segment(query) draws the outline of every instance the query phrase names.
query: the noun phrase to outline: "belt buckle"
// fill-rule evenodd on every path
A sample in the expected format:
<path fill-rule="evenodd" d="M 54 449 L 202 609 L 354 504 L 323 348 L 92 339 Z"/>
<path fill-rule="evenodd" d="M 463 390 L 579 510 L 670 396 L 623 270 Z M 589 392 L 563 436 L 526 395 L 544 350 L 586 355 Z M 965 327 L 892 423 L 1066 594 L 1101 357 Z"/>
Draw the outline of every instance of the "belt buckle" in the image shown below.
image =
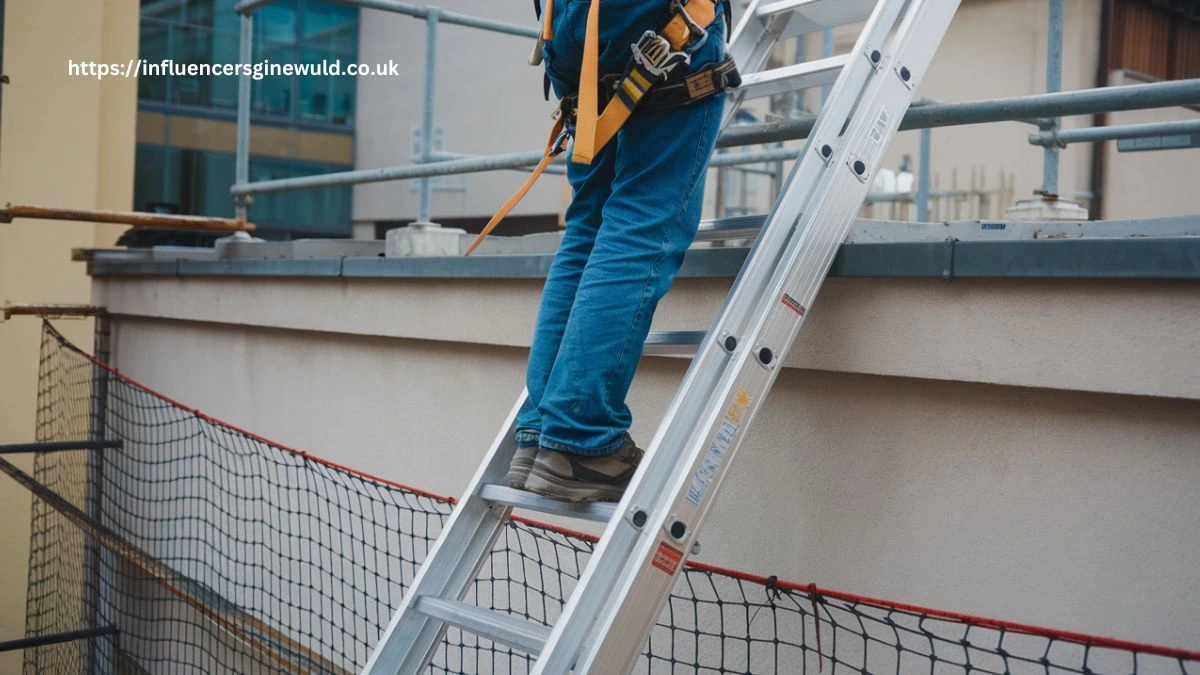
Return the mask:
<path fill-rule="evenodd" d="M 685 52 L 673 50 L 669 41 L 653 30 L 647 30 L 637 43 L 633 44 L 631 48 L 635 62 L 641 66 L 650 74 L 659 80 L 665 80 L 678 65 L 690 63 L 690 56 Z"/>

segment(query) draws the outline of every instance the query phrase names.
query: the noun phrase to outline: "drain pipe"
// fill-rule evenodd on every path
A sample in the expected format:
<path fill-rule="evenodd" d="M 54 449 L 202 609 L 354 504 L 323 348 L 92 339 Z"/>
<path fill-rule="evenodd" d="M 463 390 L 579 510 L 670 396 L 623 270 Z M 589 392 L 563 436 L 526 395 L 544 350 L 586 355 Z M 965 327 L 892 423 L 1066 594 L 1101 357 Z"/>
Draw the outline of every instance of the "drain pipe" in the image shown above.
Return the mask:
<path fill-rule="evenodd" d="M 1107 142 L 1099 141 L 1092 144 L 1090 190 L 1093 196 L 1089 204 L 1090 218 L 1101 221 L 1104 217 L 1104 204 L 1106 193 L 1106 172 Z M 1100 44 L 1095 83 L 1096 88 L 1110 86 L 1109 77 L 1112 61 L 1112 37 L 1113 23 L 1112 19 L 1114 0 L 1102 0 L 1100 22 Z M 1106 126 L 1108 115 L 1104 113 L 1093 114 L 1092 127 Z"/>

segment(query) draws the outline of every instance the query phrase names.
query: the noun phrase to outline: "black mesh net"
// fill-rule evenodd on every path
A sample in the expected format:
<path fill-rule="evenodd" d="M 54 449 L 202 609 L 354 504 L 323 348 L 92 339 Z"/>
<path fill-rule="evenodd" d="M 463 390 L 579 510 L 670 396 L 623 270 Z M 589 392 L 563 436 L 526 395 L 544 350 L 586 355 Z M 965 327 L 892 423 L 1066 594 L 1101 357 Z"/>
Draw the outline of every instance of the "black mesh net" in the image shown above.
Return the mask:
<path fill-rule="evenodd" d="M 44 452 L 36 456 L 27 628 L 31 636 L 113 625 L 117 634 L 26 650 L 26 673 L 125 672 L 215 673 L 222 672 L 358 672 L 453 506 L 453 501 L 346 469 L 220 423 L 100 366 L 46 323 L 42 347 L 37 432 L 38 441 L 102 438 L 122 441 L 120 450 Z M 693 564 L 682 572 L 635 673 L 1113 673 L 1200 674 L 1200 653 L 1119 642 L 917 608 Z M 594 542 L 585 536 L 514 518 L 479 576 L 471 599 L 479 605 L 547 624 L 553 622 L 588 560 Z M 429 670 L 436 673 L 525 673 L 531 666 L 529 656 L 450 629 Z"/>

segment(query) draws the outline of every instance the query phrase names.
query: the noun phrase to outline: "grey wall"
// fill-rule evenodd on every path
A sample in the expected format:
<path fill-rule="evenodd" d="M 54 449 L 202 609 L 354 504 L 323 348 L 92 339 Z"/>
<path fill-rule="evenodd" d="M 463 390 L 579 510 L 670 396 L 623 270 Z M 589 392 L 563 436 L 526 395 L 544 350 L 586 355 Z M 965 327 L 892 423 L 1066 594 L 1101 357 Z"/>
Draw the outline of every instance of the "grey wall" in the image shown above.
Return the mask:
<path fill-rule="evenodd" d="M 740 455 L 703 535 L 701 560 L 853 592 L 1068 629 L 1183 646 L 1200 641 L 1200 422 L 1200 285 L 1162 282 L 906 281 L 831 279 Z M 540 284 L 502 281 L 155 280 L 107 279 L 97 282 L 96 301 L 117 314 L 114 358 L 122 371 L 218 417 L 347 465 L 435 492 L 459 494 L 519 390 Z M 644 359 L 631 396 L 637 439 L 649 438 L 687 363 L 680 358 Z M 728 281 L 684 279 L 669 296 L 656 321 L 660 329 L 704 326 Z"/>

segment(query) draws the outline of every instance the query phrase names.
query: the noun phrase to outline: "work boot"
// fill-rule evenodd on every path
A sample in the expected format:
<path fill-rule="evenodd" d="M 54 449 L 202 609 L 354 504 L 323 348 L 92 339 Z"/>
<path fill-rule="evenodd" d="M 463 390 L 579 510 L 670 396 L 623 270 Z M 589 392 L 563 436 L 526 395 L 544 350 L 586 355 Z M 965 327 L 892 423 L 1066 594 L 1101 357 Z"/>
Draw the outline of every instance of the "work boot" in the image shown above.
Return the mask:
<path fill-rule="evenodd" d="M 536 445 L 527 447 L 518 447 L 515 452 L 511 461 L 509 469 L 506 475 L 505 481 L 508 486 L 517 489 L 524 489 L 526 481 L 529 475 L 539 449 Z"/>
<path fill-rule="evenodd" d="M 540 447 L 524 487 L 525 490 L 569 502 L 619 501 L 644 453 L 630 439 L 613 453 L 604 455 L 582 455 Z"/>

